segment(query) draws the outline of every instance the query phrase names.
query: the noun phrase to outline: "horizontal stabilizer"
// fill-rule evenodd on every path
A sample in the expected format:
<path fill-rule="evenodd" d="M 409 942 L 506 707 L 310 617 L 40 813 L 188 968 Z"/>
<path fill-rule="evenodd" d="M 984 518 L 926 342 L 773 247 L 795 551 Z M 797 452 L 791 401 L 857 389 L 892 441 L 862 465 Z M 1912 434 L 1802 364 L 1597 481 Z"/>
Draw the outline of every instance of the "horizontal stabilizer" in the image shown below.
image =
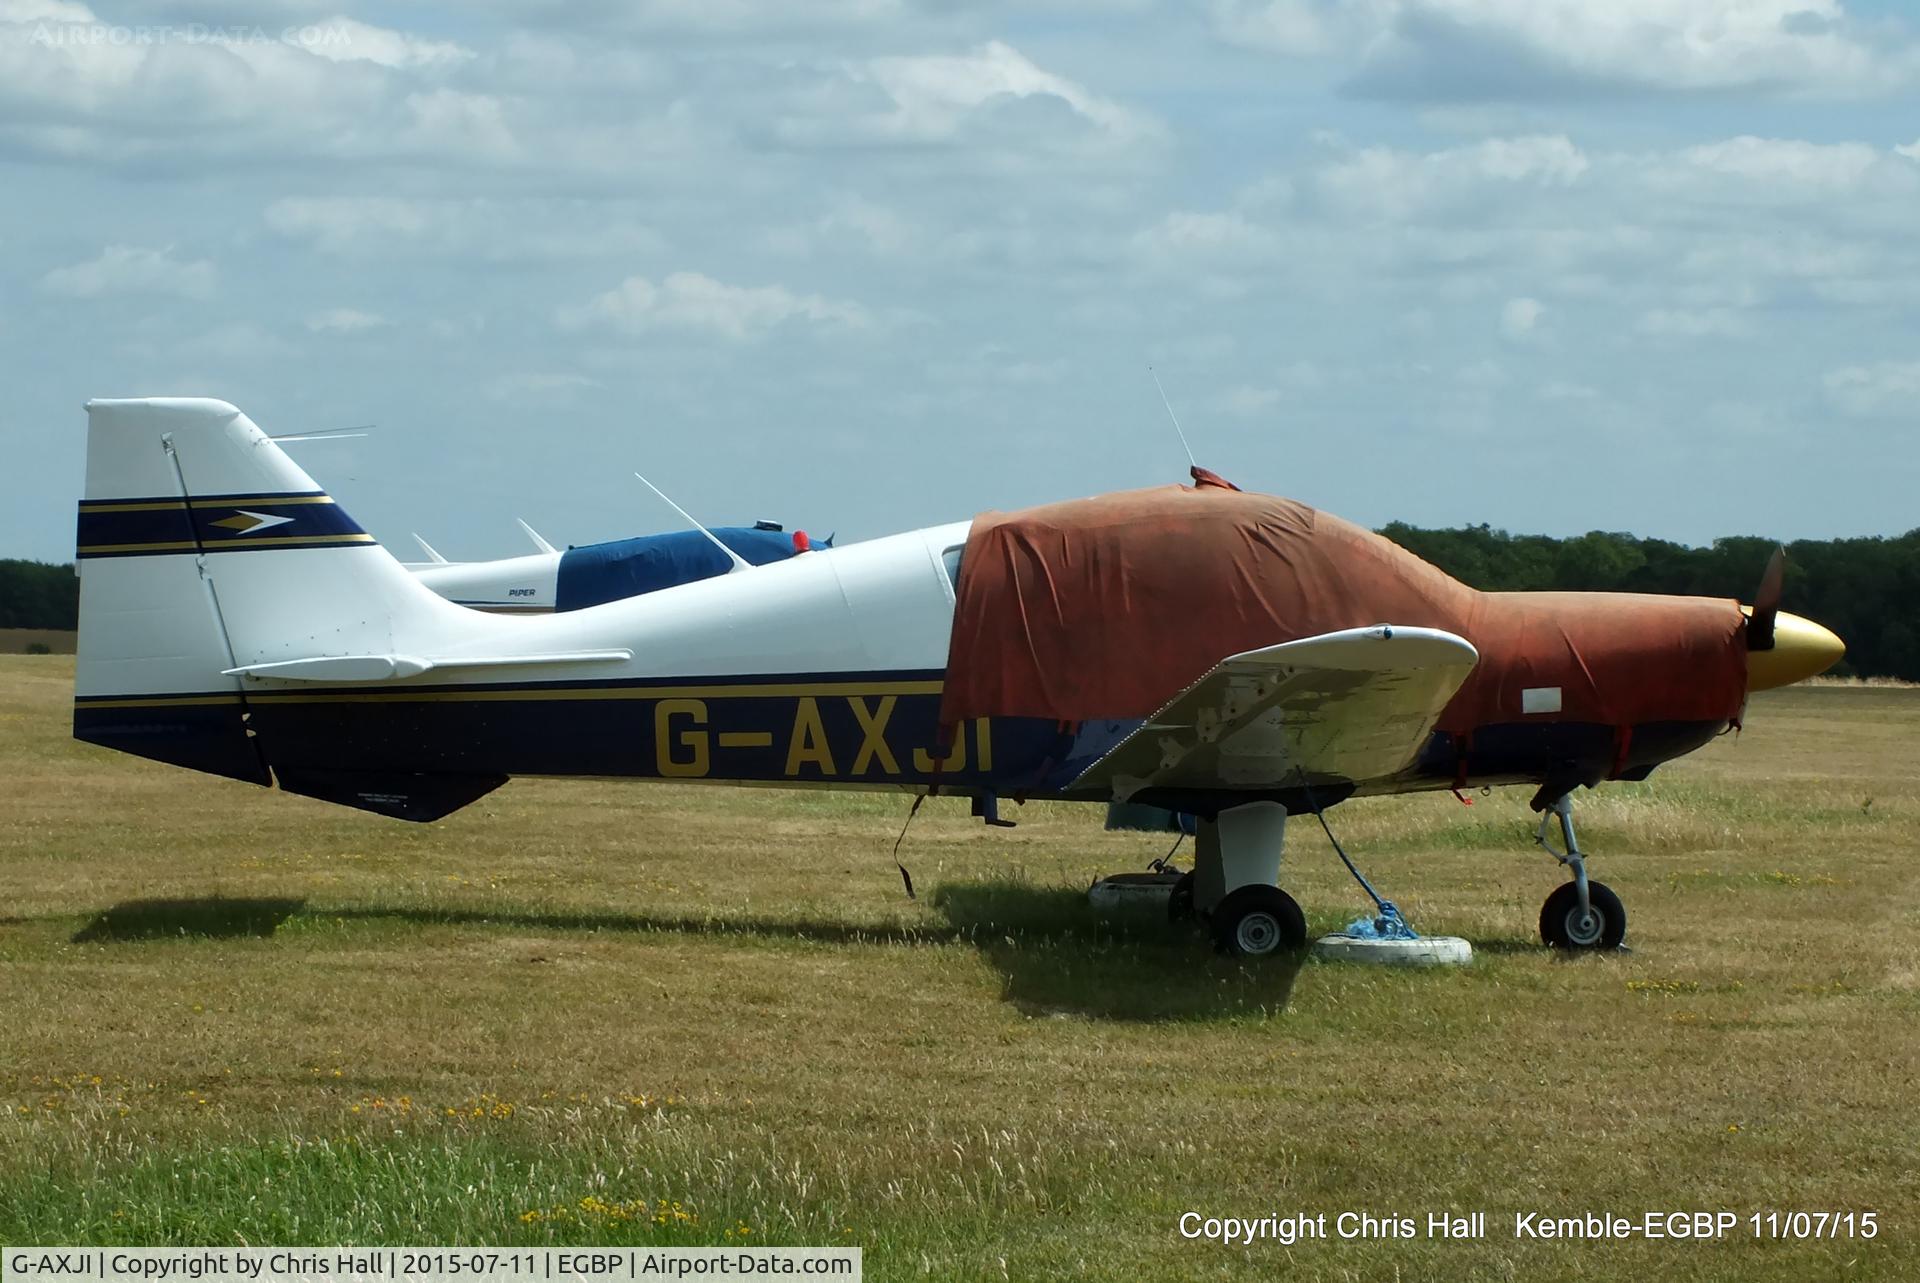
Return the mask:
<path fill-rule="evenodd" d="M 633 655 L 631 649 L 611 649 L 526 655 L 430 658 L 406 655 L 326 656 L 255 664 L 224 670 L 222 675 L 324 682 L 375 682 L 415 676 L 435 669 L 581 664 L 631 661 Z"/>

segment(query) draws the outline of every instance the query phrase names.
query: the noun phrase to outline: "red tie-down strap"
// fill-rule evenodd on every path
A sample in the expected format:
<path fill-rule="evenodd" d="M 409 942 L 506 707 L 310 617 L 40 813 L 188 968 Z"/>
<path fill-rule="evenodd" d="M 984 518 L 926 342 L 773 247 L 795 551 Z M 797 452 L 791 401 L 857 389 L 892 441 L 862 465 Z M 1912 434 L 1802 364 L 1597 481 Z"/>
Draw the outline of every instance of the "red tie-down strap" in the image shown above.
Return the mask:
<path fill-rule="evenodd" d="M 1633 736 L 1633 729 L 1631 725 L 1624 725 L 1616 728 L 1615 737 L 1615 752 L 1610 777 L 1617 779 L 1627 767 Z"/>
<path fill-rule="evenodd" d="M 932 779 L 924 796 L 939 796 L 946 765 L 953 756 L 957 743 L 964 732 L 964 722 L 943 722 L 936 723 L 936 739 L 934 749 L 940 755 L 932 756 L 934 767 Z"/>
<path fill-rule="evenodd" d="M 1463 791 L 1468 784 L 1469 762 L 1472 737 L 1469 733 L 1456 737 L 1456 770 L 1452 791 L 1455 797 L 1464 805 L 1469 806 L 1473 804 L 1472 799 L 1466 796 Z"/>

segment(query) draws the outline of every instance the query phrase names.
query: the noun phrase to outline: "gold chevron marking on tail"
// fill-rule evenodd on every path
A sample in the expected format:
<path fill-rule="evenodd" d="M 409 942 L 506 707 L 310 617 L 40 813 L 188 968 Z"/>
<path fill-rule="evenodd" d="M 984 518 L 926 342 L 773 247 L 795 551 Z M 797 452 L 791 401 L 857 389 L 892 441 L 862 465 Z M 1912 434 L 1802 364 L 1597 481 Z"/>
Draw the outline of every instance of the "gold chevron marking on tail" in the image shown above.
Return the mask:
<path fill-rule="evenodd" d="M 214 526 L 233 530 L 242 534 L 290 523 L 294 518 L 283 516 L 277 516 L 244 510 L 240 510 L 232 516 L 208 523 Z"/>

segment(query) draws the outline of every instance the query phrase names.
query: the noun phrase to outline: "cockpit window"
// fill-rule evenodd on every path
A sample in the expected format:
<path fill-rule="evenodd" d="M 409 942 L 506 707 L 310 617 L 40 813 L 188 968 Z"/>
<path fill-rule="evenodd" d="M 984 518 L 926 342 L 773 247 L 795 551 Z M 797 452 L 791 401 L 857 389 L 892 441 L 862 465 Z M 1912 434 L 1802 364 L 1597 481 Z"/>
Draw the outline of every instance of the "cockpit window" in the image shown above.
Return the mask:
<path fill-rule="evenodd" d="M 944 550 L 941 556 L 942 563 L 951 586 L 957 591 L 960 575 L 962 557 L 965 545 L 954 545 Z"/>

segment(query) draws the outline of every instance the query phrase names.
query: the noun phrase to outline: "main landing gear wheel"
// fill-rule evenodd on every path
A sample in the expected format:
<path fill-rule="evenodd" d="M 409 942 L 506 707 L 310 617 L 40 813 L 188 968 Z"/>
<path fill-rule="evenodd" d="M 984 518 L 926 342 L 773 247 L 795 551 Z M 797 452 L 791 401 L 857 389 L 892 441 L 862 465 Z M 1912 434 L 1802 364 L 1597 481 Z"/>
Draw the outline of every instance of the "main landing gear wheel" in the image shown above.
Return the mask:
<path fill-rule="evenodd" d="M 1619 897 L 1604 884 L 1589 880 L 1587 884 L 1589 912 L 1583 914 L 1580 908 L 1577 883 L 1569 882 L 1557 887 L 1544 902 L 1540 920 L 1540 931 L 1543 941 L 1550 947 L 1572 950 L 1615 950 L 1622 944 L 1626 928 L 1626 913 Z"/>
<path fill-rule="evenodd" d="M 1238 888 L 1221 900 L 1211 913 L 1211 926 L 1216 944 L 1221 952 L 1237 957 L 1262 957 L 1301 950 L 1307 941 L 1306 923 L 1300 906 L 1288 894 L 1276 887 L 1256 884 Z"/>
<path fill-rule="evenodd" d="M 1194 873 L 1189 871 L 1180 876 L 1171 889 L 1167 904 L 1167 914 L 1169 922 L 1177 922 L 1193 917 L 1195 913 L 1194 896 Z"/>

